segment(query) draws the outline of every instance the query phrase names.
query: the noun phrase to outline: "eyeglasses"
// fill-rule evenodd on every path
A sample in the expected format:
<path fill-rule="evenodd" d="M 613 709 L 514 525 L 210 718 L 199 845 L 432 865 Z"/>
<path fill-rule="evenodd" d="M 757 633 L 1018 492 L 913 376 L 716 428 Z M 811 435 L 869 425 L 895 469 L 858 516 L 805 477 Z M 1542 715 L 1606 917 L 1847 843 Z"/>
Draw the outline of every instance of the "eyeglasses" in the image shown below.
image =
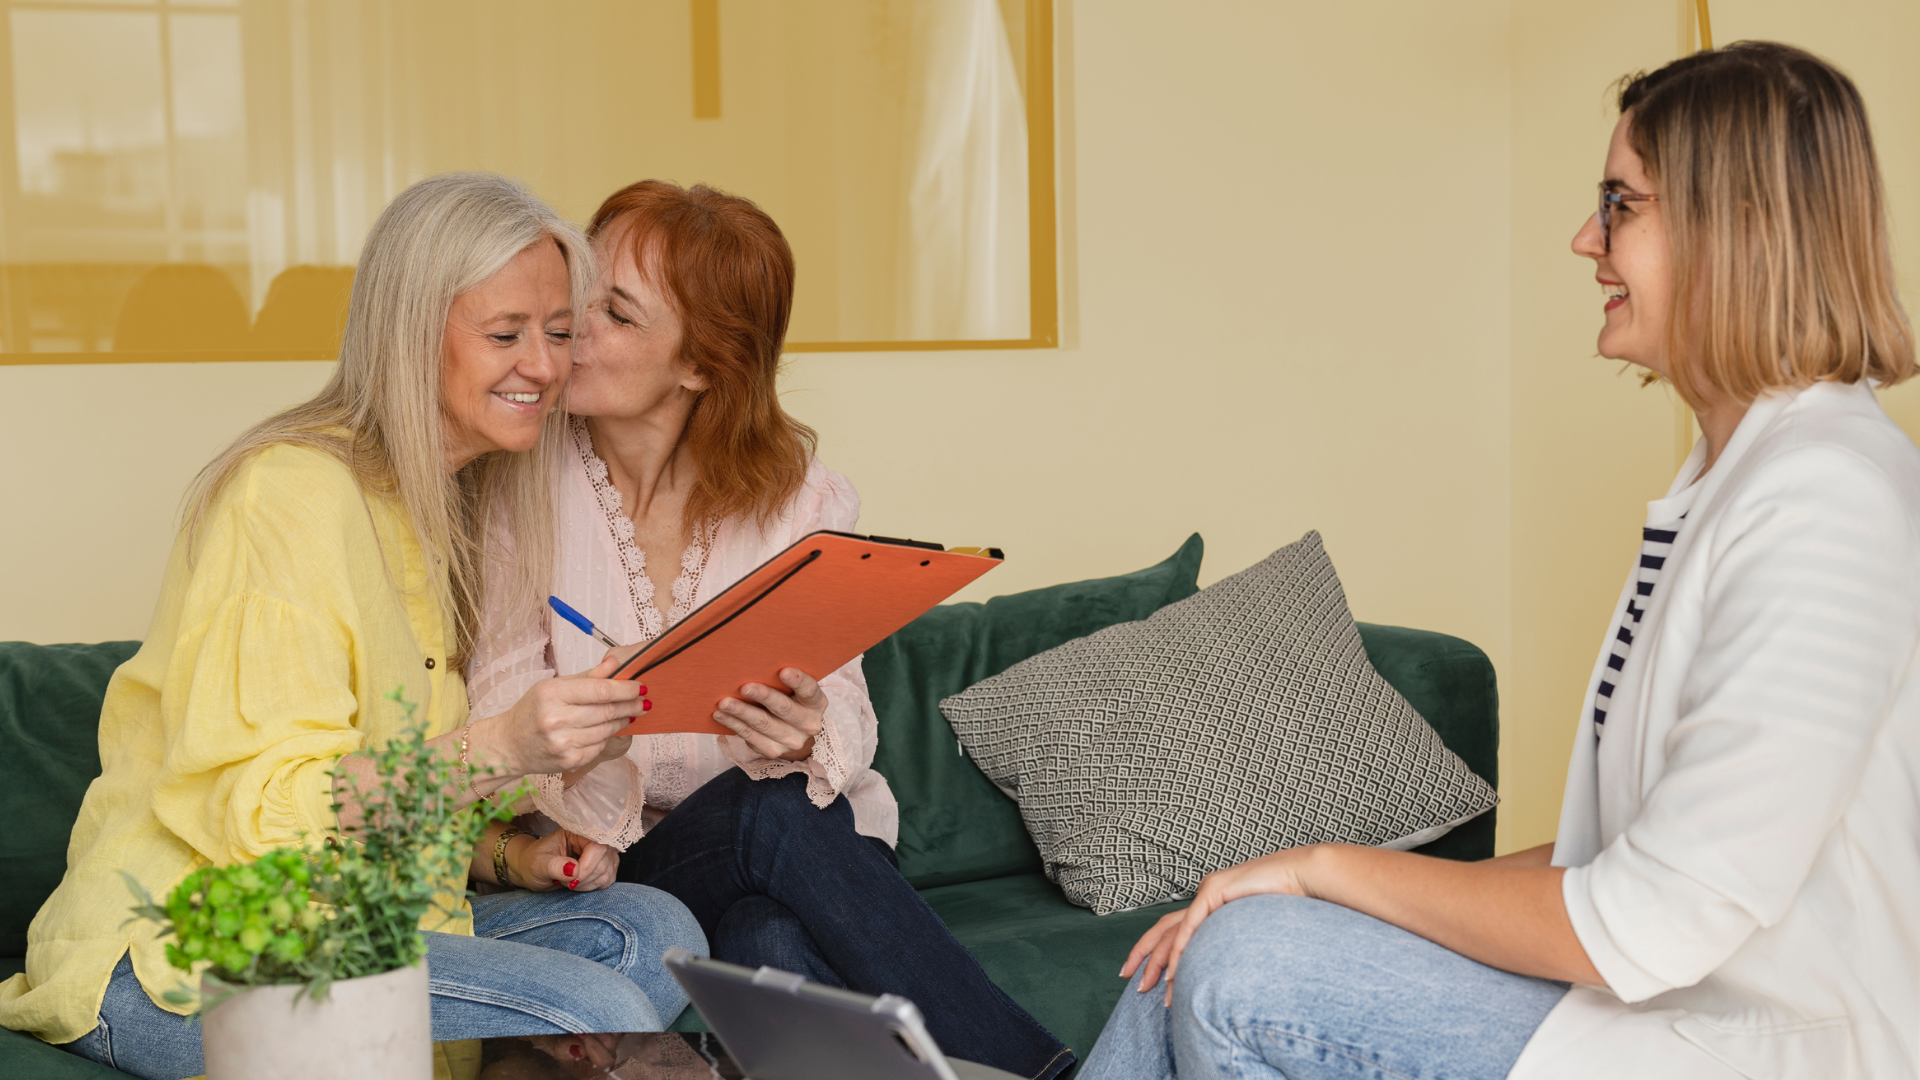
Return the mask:
<path fill-rule="evenodd" d="M 1600 191 L 1598 217 L 1603 239 L 1603 249 L 1610 253 L 1611 219 L 1614 206 L 1622 203 L 1633 202 L 1658 202 L 1659 196 L 1655 194 L 1631 193 L 1608 191 L 1603 184 Z"/>

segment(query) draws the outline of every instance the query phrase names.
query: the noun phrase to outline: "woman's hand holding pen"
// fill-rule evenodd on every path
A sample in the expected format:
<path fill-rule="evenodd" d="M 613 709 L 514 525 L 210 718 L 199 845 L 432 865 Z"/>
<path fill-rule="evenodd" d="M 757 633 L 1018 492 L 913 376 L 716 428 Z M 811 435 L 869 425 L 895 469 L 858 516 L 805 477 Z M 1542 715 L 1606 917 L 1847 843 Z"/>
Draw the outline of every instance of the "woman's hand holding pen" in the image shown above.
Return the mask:
<path fill-rule="evenodd" d="M 477 767 L 493 766 L 499 776 L 515 778 L 531 774 L 560 773 L 579 770 L 625 753 L 626 740 L 616 738 L 619 731 L 650 708 L 644 684 L 610 678 L 619 661 L 611 655 L 599 665 L 583 674 L 546 679 L 536 684 L 507 712 L 476 723 L 470 735 L 471 759 Z"/>

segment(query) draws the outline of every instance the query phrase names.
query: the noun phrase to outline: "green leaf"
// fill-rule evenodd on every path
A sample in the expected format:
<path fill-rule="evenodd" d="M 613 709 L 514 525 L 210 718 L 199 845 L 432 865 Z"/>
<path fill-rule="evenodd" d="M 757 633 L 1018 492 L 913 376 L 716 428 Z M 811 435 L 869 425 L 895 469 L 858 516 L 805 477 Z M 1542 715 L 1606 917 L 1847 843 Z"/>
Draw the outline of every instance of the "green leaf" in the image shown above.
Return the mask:
<path fill-rule="evenodd" d="M 241 930 L 238 938 L 240 946 L 249 953 L 256 955 L 266 950 L 273 939 L 273 935 L 264 925 L 252 924 Z"/>

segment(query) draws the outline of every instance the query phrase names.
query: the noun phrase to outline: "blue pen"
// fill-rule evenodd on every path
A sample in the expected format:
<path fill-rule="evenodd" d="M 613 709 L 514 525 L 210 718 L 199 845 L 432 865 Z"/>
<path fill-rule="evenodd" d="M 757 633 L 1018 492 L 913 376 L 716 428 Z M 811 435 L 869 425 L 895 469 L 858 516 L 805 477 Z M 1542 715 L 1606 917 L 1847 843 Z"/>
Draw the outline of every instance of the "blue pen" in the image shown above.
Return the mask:
<path fill-rule="evenodd" d="M 548 602 L 555 612 L 582 631 L 613 650 L 622 647 L 593 624 L 590 620 L 556 597 L 550 596 Z"/>

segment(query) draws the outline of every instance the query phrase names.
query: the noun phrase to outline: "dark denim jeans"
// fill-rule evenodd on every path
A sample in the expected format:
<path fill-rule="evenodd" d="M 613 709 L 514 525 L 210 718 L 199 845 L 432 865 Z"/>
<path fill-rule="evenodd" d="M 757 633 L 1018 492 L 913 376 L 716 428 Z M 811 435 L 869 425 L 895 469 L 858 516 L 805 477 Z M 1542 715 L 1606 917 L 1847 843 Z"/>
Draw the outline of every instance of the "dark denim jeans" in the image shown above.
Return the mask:
<path fill-rule="evenodd" d="M 671 893 L 689 908 L 708 936 L 716 958 L 748 966 L 771 966 L 867 994 L 894 993 L 915 1002 L 944 1053 L 1038 1080 L 1054 1077 L 1074 1063 L 1073 1053 L 1000 990 L 898 871 L 890 850 L 855 831 L 852 811 L 843 798 L 817 809 L 806 796 L 806 777 L 799 775 L 757 782 L 734 768 L 713 779 L 680 804 L 622 856 L 618 878 Z"/>

